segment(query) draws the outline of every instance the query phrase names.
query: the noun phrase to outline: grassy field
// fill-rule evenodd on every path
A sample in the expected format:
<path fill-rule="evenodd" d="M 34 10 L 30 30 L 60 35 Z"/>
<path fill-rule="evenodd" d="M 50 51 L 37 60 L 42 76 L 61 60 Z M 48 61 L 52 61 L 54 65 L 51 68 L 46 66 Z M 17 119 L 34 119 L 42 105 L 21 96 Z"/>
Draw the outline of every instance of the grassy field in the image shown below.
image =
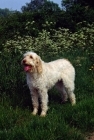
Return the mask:
<path fill-rule="evenodd" d="M 72 107 L 70 103 L 71 102 L 69 102 L 65 104 L 61 104 L 60 96 L 56 90 L 52 89 L 49 93 L 49 109 L 46 117 L 42 119 L 39 115 L 35 116 L 32 116 L 31 112 L 32 110 L 32 106 L 30 98 L 29 91 L 26 85 L 25 76 L 21 68 L 20 61 L 21 61 L 21 57 L 18 53 L 16 59 L 14 54 L 10 55 L 12 54 L 5 55 L 7 54 L 2 54 L 0 61 L 1 65 L 0 66 L 0 117 L 0 140 L 55 140 L 84 140 L 89 131 L 90 132 L 94 131 L 94 110 L 93 112 L 94 106 L 94 67 L 93 54 L 92 56 L 88 54 L 81 54 L 78 52 L 79 55 L 75 54 L 75 55 L 70 53 L 65 55 L 64 57 L 68 58 L 73 64 L 76 70 L 75 91 L 76 96 L 77 100 L 77 104 L 76 105 Z"/>

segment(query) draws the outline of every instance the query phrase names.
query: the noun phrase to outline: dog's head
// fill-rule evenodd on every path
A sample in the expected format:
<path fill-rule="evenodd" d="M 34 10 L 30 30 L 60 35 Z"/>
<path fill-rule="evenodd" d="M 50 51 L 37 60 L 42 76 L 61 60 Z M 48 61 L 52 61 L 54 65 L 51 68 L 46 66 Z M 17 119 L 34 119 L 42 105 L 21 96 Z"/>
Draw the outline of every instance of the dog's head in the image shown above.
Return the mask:
<path fill-rule="evenodd" d="M 41 59 L 36 53 L 32 52 L 28 52 L 24 54 L 23 57 L 23 61 L 22 59 L 21 63 L 23 66 L 25 72 L 34 73 L 36 72 L 40 74 L 42 71 L 42 60 Z"/>

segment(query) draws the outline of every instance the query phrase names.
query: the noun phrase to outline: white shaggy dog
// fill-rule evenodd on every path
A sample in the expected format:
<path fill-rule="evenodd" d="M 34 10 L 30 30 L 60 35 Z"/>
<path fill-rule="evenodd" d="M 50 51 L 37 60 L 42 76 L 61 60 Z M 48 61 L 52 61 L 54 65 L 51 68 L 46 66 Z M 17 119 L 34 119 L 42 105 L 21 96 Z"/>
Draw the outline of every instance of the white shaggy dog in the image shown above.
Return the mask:
<path fill-rule="evenodd" d="M 27 77 L 27 83 L 29 87 L 31 96 L 32 98 L 33 111 L 32 114 L 35 115 L 37 114 L 39 105 L 38 99 L 40 98 L 41 100 L 41 116 L 45 116 L 47 112 L 48 108 L 48 93 L 47 93 L 49 89 L 53 87 L 55 85 L 60 92 L 62 96 L 62 101 L 66 103 L 68 96 L 72 105 L 74 105 L 76 102 L 76 100 L 74 92 L 74 86 L 75 74 L 75 70 L 71 63 L 67 60 L 65 59 L 61 59 L 47 63 L 42 60 L 41 59 L 36 53 L 32 52 L 26 52 L 23 57 L 22 64 L 26 73 Z"/>

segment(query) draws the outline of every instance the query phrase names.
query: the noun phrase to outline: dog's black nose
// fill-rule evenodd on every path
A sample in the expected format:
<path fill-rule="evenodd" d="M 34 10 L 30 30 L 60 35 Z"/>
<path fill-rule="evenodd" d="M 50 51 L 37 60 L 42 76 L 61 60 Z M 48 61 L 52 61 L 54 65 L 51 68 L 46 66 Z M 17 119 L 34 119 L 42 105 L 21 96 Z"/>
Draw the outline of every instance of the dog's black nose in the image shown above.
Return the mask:
<path fill-rule="evenodd" d="M 23 64 L 27 63 L 26 62 L 25 58 L 23 61 Z"/>

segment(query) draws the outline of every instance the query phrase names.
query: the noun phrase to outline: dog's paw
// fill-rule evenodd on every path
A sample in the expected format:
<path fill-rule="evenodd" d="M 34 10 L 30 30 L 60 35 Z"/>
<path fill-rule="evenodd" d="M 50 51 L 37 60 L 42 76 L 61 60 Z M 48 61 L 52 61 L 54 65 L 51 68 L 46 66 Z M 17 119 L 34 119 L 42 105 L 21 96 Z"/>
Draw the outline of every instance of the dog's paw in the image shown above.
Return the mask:
<path fill-rule="evenodd" d="M 32 115 L 36 115 L 38 111 L 36 108 L 35 108 L 32 113 Z"/>
<path fill-rule="evenodd" d="M 46 112 L 42 111 L 40 115 L 41 117 L 45 117 L 46 116 Z"/>

